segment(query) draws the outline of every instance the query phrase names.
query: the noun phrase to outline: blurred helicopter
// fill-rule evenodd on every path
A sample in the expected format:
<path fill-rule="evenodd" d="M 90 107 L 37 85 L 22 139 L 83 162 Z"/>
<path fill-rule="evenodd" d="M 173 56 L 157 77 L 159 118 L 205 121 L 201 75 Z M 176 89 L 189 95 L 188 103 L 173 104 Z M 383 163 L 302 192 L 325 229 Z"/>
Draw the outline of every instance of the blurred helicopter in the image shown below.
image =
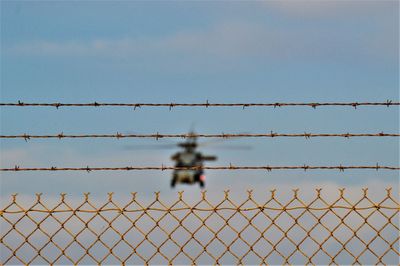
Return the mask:
<path fill-rule="evenodd" d="M 199 169 L 178 169 L 174 170 L 171 181 L 171 187 L 174 188 L 176 184 L 184 183 L 189 184 L 199 183 L 200 187 L 204 189 L 206 177 L 205 177 L 203 169 L 201 169 L 204 161 L 213 161 L 217 160 L 217 156 L 209 156 L 205 155 L 195 150 L 198 146 L 196 139 L 193 132 L 190 132 L 188 137 L 186 141 L 176 144 L 180 147 L 184 149 L 184 150 L 175 154 L 171 157 L 171 160 L 175 161 L 175 167 L 182 167 L 186 168 L 195 167 L 199 167 Z"/>
<path fill-rule="evenodd" d="M 126 148 L 135 150 L 142 149 L 169 149 L 177 146 L 183 149 L 170 157 L 175 163 L 175 167 L 181 167 L 184 169 L 175 169 L 172 174 L 170 185 L 173 189 L 178 184 L 194 184 L 199 183 L 200 188 L 205 188 L 205 181 L 206 177 L 202 168 L 205 161 L 213 161 L 217 160 L 217 156 L 204 155 L 196 149 L 200 146 L 207 146 L 216 141 L 219 142 L 221 139 L 198 143 L 196 135 L 192 129 L 187 135 L 186 140 L 183 142 L 166 144 L 150 145 L 145 144 L 141 145 L 133 145 L 125 146 Z M 226 145 L 222 146 L 217 146 L 218 149 L 243 149 L 247 150 L 252 148 L 248 146 L 229 146 Z M 187 169 L 192 167 L 197 169 Z"/>

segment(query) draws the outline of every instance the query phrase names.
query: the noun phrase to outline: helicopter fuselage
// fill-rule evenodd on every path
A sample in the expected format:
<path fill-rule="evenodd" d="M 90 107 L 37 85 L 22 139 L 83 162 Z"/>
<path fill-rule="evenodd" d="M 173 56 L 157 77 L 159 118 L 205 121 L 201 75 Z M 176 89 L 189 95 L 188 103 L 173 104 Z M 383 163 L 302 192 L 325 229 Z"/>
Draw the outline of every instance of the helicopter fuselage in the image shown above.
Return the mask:
<path fill-rule="evenodd" d="M 190 184 L 199 183 L 200 187 L 204 188 L 205 182 L 205 177 L 203 169 L 202 169 L 204 161 L 216 160 L 216 156 L 204 156 L 200 153 L 195 151 L 196 143 L 190 143 L 188 142 L 183 144 L 180 146 L 185 148 L 185 150 L 177 153 L 170 158 L 175 161 L 175 166 L 185 168 L 183 169 L 178 169 L 174 170 L 171 182 L 171 187 L 175 187 L 175 185 L 181 183 Z M 197 169 L 187 169 L 189 168 L 199 168 Z"/>

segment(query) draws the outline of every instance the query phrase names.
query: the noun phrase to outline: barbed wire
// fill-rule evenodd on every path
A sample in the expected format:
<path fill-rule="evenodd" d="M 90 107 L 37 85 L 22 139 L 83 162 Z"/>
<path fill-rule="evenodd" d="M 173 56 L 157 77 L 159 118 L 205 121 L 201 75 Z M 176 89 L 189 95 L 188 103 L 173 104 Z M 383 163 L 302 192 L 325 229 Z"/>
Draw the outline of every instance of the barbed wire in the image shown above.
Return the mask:
<path fill-rule="evenodd" d="M 26 141 L 32 139 L 42 139 L 55 138 L 59 139 L 70 138 L 114 138 L 118 139 L 123 138 L 153 138 L 157 140 L 163 138 L 180 138 L 184 139 L 189 138 L 240 138 L 244 137 L 249 138 L 258 138 L 267 137 L 271 138 L 278 137 L 303 137 L 307 139 L 315 137 L 341 137 L 345 138 L 358 137 L 399 137 L 400 134 L 386 133 L 382 132 L 376 133 L 306 133 L 308 132 L 291 134 L 283 133 L 279 133 L 271 131 L 271 133 L 262 134 L 264 133 L 250 134 L 244 133 L 234 134 L 230 133 L 212 134 L 198 134 L 194 133 L 184 134 L 161 134 L 157 132 L 156 134 L 124 134 L 120 133 L 112 134 L 67 134 L 61 133 L 53 135 L 33 135 L 29 134 L 15 135 L 0 135 L 0 138 L 7 139 L 23 139 Z"/>
<path fill-rule="evenodd" d="M 143 107 L 168 107 L 170 110 L 175 107 L 242 107 L 243 109 L 247 107 L 273 107 L 306 106 L 314 108 L 322 106 L 348 106 L 356 108 L 359 106 L 399 106 L 400 102 L 395 102 L 388 100 L 385 102 L 307 102 L 286 102 L 264 103 L 210 103 L 208 100 L 204 103 L 173 103 L 175 102 L 167 103 L 101 103 L 97 102 L 87 103 L 62 103 L 58 102 L 54 103 L 27 103 L 20 101 L 16 103 L 0 103 L 0 106 L 17 106 L 22 107 L 26 106 L 37 107 L 39 106 L 44 107 L 54 107 L 58 109 L 60 107 L 103 107 L 107 106 L 112 107 L 132 107 L 135 109 Z"/>
<path fill-rule="evenodd" d="M 227 166 L 197 166 L 185 167 L 167 166 L 163 165 L 159 166 L 136 166 L 114 167 L 56 167 L 52 166 L 50 167 L 28 168 L 22 168 L 17 165 L 12 168 L 0 168 L 0 171 L 71 171 L 85 171 L 89 172 L 94 171 L 129 171 L 134 170 L 138 171 L 151 170 L 159 170 L 163 171 L 168 170 L 263 170 L 267 171 L 278 170 L 296 170 L 301 169 L 305 171 L 310 170 L 338 170 L 342 171 L 352 169 L 369 169 L 378 170 L 382 169 L 387 170 L 400 170 L 400 167 L 396 166 L 381 166 L 377 163 L 376 165 L 360 166 L 311 166 L 306 164 L 298 166 L 268 166 L 270 165 L 262 166 L 237 166 L 230 164 Z"/>

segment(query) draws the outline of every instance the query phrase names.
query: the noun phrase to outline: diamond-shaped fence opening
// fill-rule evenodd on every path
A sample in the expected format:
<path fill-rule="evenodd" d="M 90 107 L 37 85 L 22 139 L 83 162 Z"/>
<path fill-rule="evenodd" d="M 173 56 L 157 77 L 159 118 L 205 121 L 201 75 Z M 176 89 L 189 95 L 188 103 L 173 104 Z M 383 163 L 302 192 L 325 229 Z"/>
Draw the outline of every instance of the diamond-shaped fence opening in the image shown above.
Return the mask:
<path fill-rule="evenodd" d="M 107 243 L 105 244 L 109 247 L 112 247 L 118 243 L 121 238 L 121 236 L 119 232 L 114 230 L 113 228 L 106 228 L 106 230 L 101 234 L 100 238 L 103 243 Z"/>
<path fill-rule="evenodd" d="M 40 228 L 45 232 L 50 235 L 54 235 L 61 227 L 59 223 L 55 219 L 52 215 L 50 215 L 40 223 Z"/>
<path fill-rule="evenodd" d="M 381 262 L 384 263 L 388 262 L 389 263 L 393 265 L 396 265 L 396 262 L 398 265 L 399 257 L 399 247 L 397 243 L 397 248 L 396 248 L 393 250 L 388 251 L 386 254 L 381 257 Z M 397 252 L 393 251 L 396 250 Z"/>
<path fill-rule="evenodd" d="M 314 218 L 315 220 L 314 224 L 316 224 L 320 223 L 327 227 L 328 228 L 332 229 L 335 228 L 341 224 L 342 222 L 341 218 L 336 215 L 332 212 L 328 210 L 327 212 L 326 210 L 324 211 L 310 212 L 310 215 L 315 215 L 316 217 Z M 303 220 L 300 221 L 303 222 Z"/>
<path fill-rule="evenodd" d="M 250 225 L 246 227 L 240 232 L 240 238 L 244 241 L 250 246 L 253 246 L 256 240 L 260 235 L 259 231 L 258 231 L 252 226 Z"/>
<path fill-rule="evenodd" d="M 294 242 L 298 244 L 302 242 L 303 240 L 307 238 L 307 231 L 306 231 L 303 229 L 297 224 L 294 225 L 294 226 L 287 231 L 287 236 Z"/>
<path fill-rule="evenodd" d="M 276 249 L 286 257 L 287 257 L 293 253 L 297 250 L 298 250 L 295 244 L 289 239 L 285 237 L 277 244 Z"/>
<path fill-rule="evenodd" d="M 308 262 L 308 257 L 304 256 L 302 253 L 297 250 L 291 255 L 289 260 L 292 261 L 297 261 L 295 262 L 299 265 L 306 265 Z"/>
<path fill-rule="evenodd" d="M 165 230 L 166 233 L 169 234 L 175 230 L 176 228 L 180 226 L 179 221 L 179 220 L 173 218 L 172 215 L 172 214 L 167 213 L 160 221 L 159 219 L 158 225 Z M 182 220 L 182 224 L 186 226 L 190 226 L 190 223 L 191 219 L 188 219 L 188 218 L 183 221 Z M 197 219 L 196 217 L 195 219 Z M 201 226 L 200 224 L 199 226 Z"/>
<path fill-rule="evenodd" d="M 205 220 L 205 224 L 207 228 L 208 227 L 210 231 L 216 232 L 220 231 L 223 227 L 227 226 L 226 224 L 226 220 L 223 219 L 218 213 L 214 212 L 210 214 L 210 216 Z"/>
<path fill-rule="evenodd" d="M 264 237 L 268 239 L 273 243 L 275 244 L 283 238 L 284 238 L 284 233 L 286 233 L 279 228 L 274 222 L 264 233 Z"/>
<path fill-rule="evenodd" d="M 86 225 L 84 221 L 81 221 L 79 217 L 74 215 L 73 215 L 63 223 L 63 228 L 70 233 L 75 236 L 79 234 L 80 232 L 86 228 Z"/>
<path fill-rule="evenodd" d="M 0 244 L 0 258 L 2 262 L 3 260 L 3 262 L 11 258 L 13 258 L 13 253 L 12 249 L 7 248 L 6 246 L 1 243 Z"/>
<path fill-rule="evenodd" d="M 264 264 L 276 265 L 280 265 L 287 264 L 286 262 L 285 264 L 285 259 L 284 254 L 282 254 L 276 250 L 274 249 L 267 257 L 265 260 L 266 263 Z"/>
<path fill-rule="evenodd" d="M 221 256 L 225 253 L 227 249 L 224 245 L 224 243 L 217 239 L 213 239 L 211 242 L 206 244 L 206 249 L 207 251 L 212 257 L 217 258 Z"/>
<path fill-rule="evenodd" d="M 127 242 L 132 246 L 135 247 L 139 245 L 144 239 L 145 238 L 141 232 L 134 227 L 132 228 L 123 234 L 123 239 Z"/>
<path fill-rule="evenodd" d="M 79 243 L 75 241 L 73 242 L 71 242 L 71 244 L 67 246 L 64 253 L 73 261 L 73 264 L 77 264 L 82 258 L 86 256 L 87 252 L 89 252 L 89 250 L 87 249 Z"/>
<path fill-rule="evenodd" d="M 54 234 L 53 234 L 51 238 L 53 242 L 57 244 L 62 250 L 65 250 L 68 245 L 74 241 L 74 236 L 73 236 L 65 230 L 63 229 L 60 230 Z"/>
<path fill-rule="evenodd" d="M 97 215 L 92 215 L 92 216 L 90 220 L 87 224 L 87 226 L 94 234 L 99 235 L 107 229 L 109 228 L 109 222 L 108 222 L 103 218 Z"/>
<path fill-rule="evenodd" d="M 1 242 L 0 244 L 8 247 L 14 250 L 25 242 L 25 237 L 15 231 L 8 231 L 8 233 L 2 237 Z M 4 249 L 2 248 L 0 250 L 2 253 Z"/>
<path fill-rule="evenodd" d="M 359 238 L 353 237 L 346 245 L 346 249 L 352 254 L 357 257 L 359 257 L 361 253 L 366 247 L 366 246 Z"/>
<path fill-rule="evenodd" d="M 379 231 L 380 230 L 387 224 L 387 218 L 385 218 L 382 214 L 377 211 L 376 211 L 370 215 L 366 221 L 367 224 Z"/>
<path fill-rule="evenodd" d="M 330 228 L 322 225 L 320 224 L 316 224 L 314 228 L 313 227 L 308 233 L 315 242 L 319 244 L 323 243 L 331 234 L 329 230 Z"/>
<path fill-rule="evenodd" d="M 38 254 L 37 250 L 28 243 L 25 243 L 17 249 L 16 250 L 15 256 L 17 257 L 26 264 L 27 264 L 35 258 Z"/>
<path fill-rule="evenodd" d="M 193 238 L 197 240 L 204 245 L 206 244 L 204 243 L 209 243 L 215 236 L 215 234 L 206 227 L 204 226 L 197 230 L 196 232 L 193 236 Z"/>
<path fill-rule="evenodd" d="M 341 224 L 339 227 L 335 228 L 334 227 L 333 235 L 339 242 L 344 243 L 345 243 L 350 240 L 355 236 L 355 233 L 350 226 L 350 229 L 349 226 L 344 224 Z"/>
<path fill-rule="evenodd" d="M 188 229 L 181 226 L 180 225 L 171 235 L 171 239 L 175 240 L 176 242 L 180 243 L 180 246 L 184 243 L 188 241 L 192 238 L 192 234 L 191 233 Z"/>
<path fill-rule="evenodd" d="M 127 259 L 124 260 L 124 263 L 127 265 L 141 265 L 145 264 L 145 258 L 142 257 L 138 254 L 133 251 L 132 251 L 130 255 Z"/>
<path fill-rule="evenodd" d="M 395 240 L 399 240 L 400 236 L 399 230 L 394 226 L 391 224 L 387 224 L 380 232 L 380 236 L 378 237 L 381 237 L 391 243 L 394 242 L 398 244 L 399 244 L 399 242 Z"/>
<path fill-rule="evenodd" d="M 382 238 L 378 237 L 369 244 L 369 249 L 373 250 L 376 254 L 382 255 L 383 253 L 389 249 L 390 249 L 390 247 L 388 243 L 385 243 L 388 241 L 384 241 Z"/>
<path fill-rule="evenodd" d="M 25 216 L 21 218 L 23 219 L 16 220 L 14 226 L 15 224 L 16 231 L 17 231 L 23 235 L 25 237 L 26 237 L 33 233 L 39 227 L 35 224 L 36 223 L 29 218 L 31 217 Z"/>
<path fill-rule="evenodd" d="M 149 258 L 154 254 L 157 252 L 157 248 L 152 243 L 145 239 L 144 241 L 143 241 L 135 248 L 136 252 L 145 258 Z"/>
<path fill-rule="evenodd" d="M 94 258 L 87 255 L 83 257 L 77 262 L 73 264 L 75 264 L 80 263 L 78 264 L 87 265 L 94 265 L 99 264 L 99 260 L 98 258 Z M 67 264 L 69 264 L 68 262 Z"/>
<path fill-rule="evenodd" d="M 252 247 L 255 253 L 256 253 L 263 258 L 267 256 L 272 250 L 273 252 L 273 248 L 270 242 L 263 238 L 260 238 L 260 239 L 256 241 Z"/>
<path fill-rule="evenodd" d="M 242 257 L 251 250 L 250 249 L 249 245 L 246 242 L 241 239 L 238 239 L 238 240 L 232 243 L 229 248 L 229 251 L 234 254 L 238 257 Z"/>
<path fill-rule="evenodd" d="M 374 239 L 377 235 L 376 231 L 368 224 L 363 224 L 359 230 L 358 228 L 357 235 L 357 236 L 363 240 L 364 242 L 368 243 Z"/>
<path fill-rule="evenodd" d="M 197 216 L 195 215 L 194 211 L 192 212 L 182 220 L 182 225 L 187 228 L 190 228 L 192 231 L 193 232 L 199 229 L 203 226 L 202 220 Z M 176 224 L 179 224 L 177 221 Z"/>
<path fill-rule="evenodd" d="M 220 239 L 225 243 L 228 245 L 230 245 L 238 236 L 239 235 L 235 232 L 229 227 L 225 227 L 220 231 L 219 231 L 217 235 L 219 239 Z"/>
<path fill-rule="evenodd" d="M 70 205 L 63 195 L 58 204 L 51 198 L 51 204 L 46 204 L 44 197 L 39 195 L 34 201 L 19 204 L 16 196 L 12 196 L 12 202 L 3 204 L 5 208 L 0 211 L 0 264 L 210 264 L 368 264 L 372 263 L 385 264 L 397 264 L 399 255 L 399 206 L 389 188 L 380 199 L 371 199 L 366 190 L 348 199 L 344 190 L 340 190 L 338 198 L 327 198 L 317 191 L 314 196 L 310 195 L 303 201 L 296 189 L 293 194 L 283 197 L 272 191 L 268 198 L 257 201 L 250 192 L 239 201 L 226 191 L 221 200 L 209 201 L 204 191 L 200 200 L 193 199 L 186 201 L 182 192 L 176 201 L 162 201 L 158 192 L 155 200 L 144 203 L 133 193 L 130 201 L 123 203 L 115 203 L 110 193 L 106 203 L 95 202 L 86 194 L 81 204 Z"/>
<path fill-rule="evenodd" d="M 80 243 L 84 248 L 88 248 L 93 244 L 98 241 L 98 235 L 93 232 L 90 230 L 84 227 L 83 226 L 83 231 L 79 232 L 81 233 L 76 236 L 76 241 Z"/>
<path fill-rule="evenodd" d="M 322 251 L 325 253 L 329 254 L 333 257 L 334 255 L 339 253 L 343 248 L 343 244 L 340 242 L 341 240 L 336 239 L 332 236 L 331 236 L 322 244 L 321 248 L 317 248 L 317 250 L 316 252 Z"/>
<path fill-rule="evenodd" d="M 183 248 L 184 252 L 190 256 L 191 258 L 195 258 L 198 257 L 202 254 L 204 250 L 203 246 L 199 242 L 199 241 L 193 238 L 189 240 L 189 241 Z M 170 253 L 166 253 L 164 254 L 168 254 Z"/>
<path fill-rule="evenodd" d="M 320 265 L 327 264 L 331 261 L 331 257 L 328 255 L 331 254 L 325 251 L 325 252 L 319 249 L 314 253 L 311 255 L 309 255 L 308 261 L 305 263 L 303 264 L 309 264 Z M 306 253 L 309 254 L 311 253 Z"/>
<path fill-rule="evenodd" d="M 76 212 L 76 218 L 78 218 L 83 224 L 90 223 L 97 215 L 96 210 L 90 207 L 91 208 L 87 208 L 83 209 L 85 211 Z"/>
<path fill-rule="evenodd" d="M 173 258 L 177 256 L 181 253 L 182 249 L 181 243 L 177 243 L 169 239 L 169 240 L 164 243 L 159 249 L 159 253 L 161 253 L 165 255 L 167 255 L 171 258 Z"/>
<path fill-rule="evenodd" d="M 40 249 L 46 245 L 50 241 L 49 238 L 43 231 L 39 230 L 34 230 L 27 239 L 27 241 L 37 248 Z"/>
<path fill-rule="evenodd" d="M 168 264 L 168 260 L 163 256 L 159 253 L 156 253 L 151 259 L 149 262 L 149 264 L 154 265 L 166 265 Z M 187 258 L 186 263 L 180 263 L 174 262 L 174 264 L 188 264 L 188 260 Z"/>
<path fill-rule="evenodd" d="M 114 255 L 119 258 L 123 261 L 127 260 L 130 255 L 131 253 L 132 255 L 132 247 L 127 244 L 127 243 L 123 241 L 119 241 L 113 248 L 112 250 Z"/>
<path fill-rule="evenodd" d="M 153 218 L 144 212 L 143 215 L 139 217 L 137 221 L 134 224 L 135 228 L 139 231 L 142 232 L 143 235 L 146 235 L 157 226 L 155 221 L 151 219 Z"/>
<path fill-rule="evenodd" d="M 303 252 L 304 253 L 309 254 L 309 257 L 316 253 L 320 250 L 320 244 L 319 244 L 314 240 L 316 239 L 309 238 L 305 238 L 301 243 L 297 244 L 297 249 Z"/>
<path fill-rule="evenodd" d="M 111 250 L 103 243 L 99 241 L 97 241 L 88 249 L 88 253 L 93 257 L 99 258 L 98 259 L 99 261 L 103 261 L 104 260 L 109 256 L 111 255 Z"/>
<path fill-rule="evenodd" d="M 229 219 L 227 223 L 230 227 L 234 228 L 236 231 L 240 232 L 244 230 L 249 224 L 249 222 L 251 219 L 251 218 L 255 216 L 255 212 L 254 215 L 247 211 L 248 212 L 237 213 L 239 212 L 232 212 L 232 210 L 229 214 L 228 219 Z"/>
<path fill-rule="evenodd" d="M 172 262 L 172 264 L 183 265 L 189 265 L 193 263 L 191 259 L 192 258 L 190 258 L 183 253 L 179 253 L 174 259 Z"/>
<path fill-rule="evenodd" d="M 48 243 L 45 247 L 43 247 L 40 253 L 40 254 L 48 260 L 53 264 L 61 255 L 62 257 L 62 250 L 52 243 Z"/>
<path fill-rule="evenodd" d="M 379 264 L 379 258 L 374 254 L 371 251 L 367 250 L 364 253 L 359 256 L 358 261 L 363 265 L 374 265 Z"/>
<path fill-rule="evenodd" d="M 263 213 L 263 211 L 259 211 L 253 216 L 251 221 L 253 225 L 254 226 L 260 230 L 262 232 L 266 230 L 271 224 L 271 220 L 268 219 Z M 265 209 L 264 211 L 266 211 Z"/>
<path fill-rule="evenodd" d="M 346 264 L 359 264 L 361 263 L 357 263 L 354 255 L 345 250 L 342 250 L 340 253 L 334 256 L 335 262 L 336 263 L 340 265 Z"/>
<path fill-rule="evenodd" d="M 162 243 L 166 243 L 170 238 L 167 233 L 164 232 L 160 227 L 156 227 L 147 235 L 147 239 L 152 242 L 157 244 L 159 247 L 165 244 Z"/>

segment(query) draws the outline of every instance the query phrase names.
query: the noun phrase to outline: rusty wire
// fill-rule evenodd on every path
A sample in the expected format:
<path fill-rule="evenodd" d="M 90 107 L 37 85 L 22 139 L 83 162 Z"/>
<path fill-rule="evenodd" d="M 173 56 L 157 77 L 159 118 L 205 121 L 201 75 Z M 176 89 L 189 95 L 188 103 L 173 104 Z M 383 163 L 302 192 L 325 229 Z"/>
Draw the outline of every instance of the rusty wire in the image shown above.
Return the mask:
<path fill-rule="evenodd" d="M 33 135 L 29 134 L 15 135 L 0 135 L 0 138 L 9 139 L 22 139 L 26 140 L 35 139 L 48 139 L 55 138 L 59 139 L 72 138 L 114 138 L 118 139 L 123 138 L 152 138 L 157 140 L 163 138 L 180 138 L 184 139 L 191 138 L 226 138 L 224 139 L 233 138 L 264 138 L 287 137 L 303 137 L 307 139 L 309 138 L 322 137 L 340 137 L 344 138 L 363 137 L 399 137 L 400 134 L 388 133 L 381 132 L 377 133 L 306 133 L 308 132 L 291 134 L 287 133 L 279 133 L 271 131 L 271 133 L 267 133 L 247 134 L 243 133 L 235 134 L 230 133 L 212 134 L 199 134 L 195 133 L 181 134 L 161 134 L 157 132 L 156 134 L 124 134 L 120 133 L 112 134 L 67 134 L 61 133 L 53 135 Z"/>
<path fill-rule="evenodd" d="M 204 108 L 213 107 L 242 107 L 243 109 L 247 107 L 278 107 L 301 106 L 308 106 L 314 108 L 322 106 L 347 106 L 355 108 L 359 106 L 399 106 L 400 102 L 395 102 L 388 100 L 385 102 L 307 102 L 286 102 L 264 103 L 210 103 L 208 100 L 204 103 L 173 103 L 175 102 L 167 103 L 101 103 L 97 102 L 87 103 L 62 103 L 58 102 L 54 103 L 27 103 L 20 101 L 16 103 L 0 103 L 0 106 L 17 106 L 22 107 L 26 106 L 37 107 L 54 107 L 58 109 L 60 107 L 103 107 L 107 106 L 112 107 L 132 107 L 135 109 L 143 107 L 168 107 L 170 110 L 175 107 L 206 107 Z"/>
<path fill-rule="evenodd" d="M 400 170 L 400 167 L 396 166 L 382 166 L 377 163 L 376 165 L 360 166 L 345 166 L 341 165 L 335 166 L 312 166 L 304 164 L 305 165 L 291 166 L 271 166 L 267 165 L 263 166 L 237 166 L 230 164 L 227 166 L 197 166 L 185 167 L 167 166 L 163 165 L 159 166 L 136 166 L 114 167 L 88 167 L 90 166 L 82 167 L 57 167 L 53 166 L 49 167 L 27 168 L 24 168 L 17 165 L 11 168 L 0 168 L 0 171 L 8 171 L 12 172 L 25 171 L 85 171 L 89 172 L 94 171 L 130 171 L 135 170 L 135 171 L 158 170 L 164 171 L 167 170 L 263 170 L 267 171 L 278 170 L 296 170 L 301 169 L 305 171 L 310 170 L 337 170 L 341 171 L 353 169 L 368 169 L 377 170 L 377 171 L 381 169 L 386 170 Z"/>
<path fill-rule="evenodd" d="M 257 200 L 250 189 L 246 198 L 238 203 L 234 201 L 229 191 L 225 191 L 221 199 L 213 200 L 203 191 L 199 200 L 194 201 L 191 194 L 189 200 L 180 191 L 177 199 L 169 203 L 162 199 L 159 192 L 155 192 L 155 198 L 148 203 L 138 199 L 136 193 L 131 193 L 130 199 L 125 199 L 123 203 L 117 203 L 113 197 L 113 193 L 108 193 L 108 199 L 105 203 L 97 202 L 89 197 L 89 193 L 84 193 L 84 198 L 74 205 L 64 192 L 58 200 L 44 199 L 41 193 L 36 194 L 36 199 L 31 199 L 24 205 L 15 193 L 0 211 L 0 245 L 2 252 L 0 264 L 184 264 L 369 264 L 396 264 L 399 256 L 399 218 L 400 204 L 389 187 L 379 200 L 370 196 L 366 187 L 360 195 L 346 192 L 344 188 L 339 190 L 337 196 L 331 197 L 323 196 L 322 189 L 316 189 L 313 195 L 307 193 L 309 200 L 295 188 L 289 198 L 280 196 L 274 188 L 264 200 Z"/>

